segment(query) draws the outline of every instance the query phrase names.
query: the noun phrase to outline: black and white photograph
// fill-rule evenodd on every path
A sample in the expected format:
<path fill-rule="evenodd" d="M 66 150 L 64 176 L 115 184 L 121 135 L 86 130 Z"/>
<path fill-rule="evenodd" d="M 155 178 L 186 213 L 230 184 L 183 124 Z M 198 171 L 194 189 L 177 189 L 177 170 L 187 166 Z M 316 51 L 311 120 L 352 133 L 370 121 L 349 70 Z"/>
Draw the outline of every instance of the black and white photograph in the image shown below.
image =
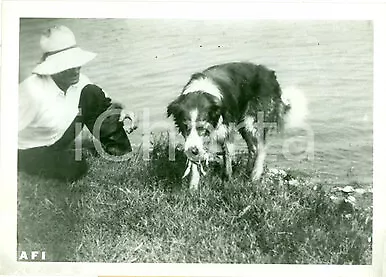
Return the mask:
<path fill-rule="evenodd" d="M 183 18 L 59 17 L 21 16 L 18 20 L 18 50 L 17 106 L 14 126 L 17 130 L 16 169 L 16 241 L 14 257 L 17 262 L 39 263 L 55 262 L 134 264 L 210 264 L 373 265 L 374 105 L 374 22 L 370 19 L 325 19 Z"/>
<path fill-rule="evenodd" d="M 367 21 L 327 22 L 154 20 L 150 19 L 20 19 L 20 69 L 18 143 L 19 194 L 18 249 L 32 249 L 37 243 L 44 248 L 49 261 L 148 262 L 297 263 L 369 264 L 371 259 L 372 121 L 372 23 Z M 91 135 L 75 140 L 80 131 L 88 131 Z"/>

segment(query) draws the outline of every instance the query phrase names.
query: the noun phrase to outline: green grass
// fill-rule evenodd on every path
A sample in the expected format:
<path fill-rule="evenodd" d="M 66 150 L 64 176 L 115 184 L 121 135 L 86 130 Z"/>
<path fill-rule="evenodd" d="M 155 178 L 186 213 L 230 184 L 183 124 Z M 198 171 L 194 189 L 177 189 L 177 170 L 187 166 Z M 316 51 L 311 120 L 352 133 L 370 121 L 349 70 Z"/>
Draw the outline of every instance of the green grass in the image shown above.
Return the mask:
<path fill-rule="evenodd" d="M 298 171 L 287 170 L 283 172 L 268 171 L 260 184 L 252 184 L 244 174 L 244 156 L 240 156 L 235 163 L 235 171 L 233 181 L 222 183 L 218 164 L 212 165 L 198 192 L 193 193 L 188 190 L 187 180 L 180 181 L 185 168 L 185 158 L 181 152 L 176 151 L 176 161 L 169 161 L 166 137 L 160 137 L 155 140 L 149 162 L 134 154 L 132 160 L 118 163 L 87 154 L 90 165 L 90 173 L 78 182 L 64 183 L 18 173 L 18 251 L 45 250 L 48 261 L 113 262 L 226 263 L 282 263 L 325 264 L 371 264 L 372 202 L 372 192 L 355 195 L 356 203 L 352 204 L 344 202 L 347 197 L 334 190 L 330 184 L 312 183 L 310 176 Z M 338 196 L 337 202 L 330 199 L 331 195 Z M 356 188 L 366 184 L 349 184 Z"/>

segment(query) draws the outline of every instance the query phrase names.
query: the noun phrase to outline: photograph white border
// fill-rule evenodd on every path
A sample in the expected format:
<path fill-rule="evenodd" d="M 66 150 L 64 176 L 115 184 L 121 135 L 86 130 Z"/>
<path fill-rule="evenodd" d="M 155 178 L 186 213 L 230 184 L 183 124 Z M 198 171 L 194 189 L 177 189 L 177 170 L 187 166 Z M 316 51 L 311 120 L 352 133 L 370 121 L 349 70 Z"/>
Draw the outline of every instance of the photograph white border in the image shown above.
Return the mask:
<path fill-rule="evenodd" d="M 286 3 L 222 2 L 218 1 L 207 3 L 201 2 L 125 2 L 25 1 L 4 1 L 2 12 L 2 47 L 0 115 L 0 170 L 1 182 L 0 205 L 0 274 L 45 276 L 50 275 L 83 276 L 242 276 L 266 275 L 323 276 L 381 276 L 383 264 L 386 260 L 385 241 L 386 236 L 385 211 L 385 191 L 386 171 L 383 167 L 386 163 L 385 131 L 386 95 L 385 77 L 386 73 L 386 7 L 384 3 Z M 374 187 L 373 266 L 302 265 L 249 265 L 215 264 L 134 264 L 88 263 L 47 263 L 16 262 L 17 184 L 17 101 L 19 62 L 19 19 L 24 17 L 79 18 L 172 18 L 195 19 L 283 19 L 302 20 L 306 19 L 321 20 L 372 20 L 374 24 L 374 107 L 373 111 L 374 123 L 373 166 L 374 170 L 373 181 Z"/>

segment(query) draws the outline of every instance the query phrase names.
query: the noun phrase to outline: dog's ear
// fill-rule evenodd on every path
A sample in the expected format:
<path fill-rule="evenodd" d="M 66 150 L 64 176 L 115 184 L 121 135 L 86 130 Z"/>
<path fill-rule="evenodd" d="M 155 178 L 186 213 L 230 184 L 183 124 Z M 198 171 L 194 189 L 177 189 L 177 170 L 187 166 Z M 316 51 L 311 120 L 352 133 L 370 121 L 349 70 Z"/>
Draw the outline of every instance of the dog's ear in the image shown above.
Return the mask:
<path fill-rule="evenodd" d="M 175 117 L 182 112 L 181 111 L 181 107 L 182 95 L 181 95 L 167 106 L 167 117 L 170 117 L 172 115 Z"/>
<path fill-rule="evenodd" d="M 184 98 L 184 96 L 182 95 L 168 105 L 167 108 L 167 117 L 173 116 L 174 121 L 175 125 L 181 134 L 185 137 L 186 133 L 186 126 L 185 128 L 183 121 L 182 123 L 183 119 L 182 113 L 183 115 L 182 101 Z"/>

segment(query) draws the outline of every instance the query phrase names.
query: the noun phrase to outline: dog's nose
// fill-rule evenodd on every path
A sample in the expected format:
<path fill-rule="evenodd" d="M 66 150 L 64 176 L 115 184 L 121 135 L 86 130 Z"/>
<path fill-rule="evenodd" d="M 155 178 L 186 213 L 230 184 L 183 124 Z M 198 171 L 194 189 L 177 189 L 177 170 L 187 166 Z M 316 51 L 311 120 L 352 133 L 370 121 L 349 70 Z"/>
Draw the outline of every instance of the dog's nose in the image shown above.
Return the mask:
<path fill-rule="evenodd" d="M 199 151 L 197 147 L 195 146 L 194 146 L 190 148 L 190 152 L 194 155 L 198 155 L 199 153 Z"/>

